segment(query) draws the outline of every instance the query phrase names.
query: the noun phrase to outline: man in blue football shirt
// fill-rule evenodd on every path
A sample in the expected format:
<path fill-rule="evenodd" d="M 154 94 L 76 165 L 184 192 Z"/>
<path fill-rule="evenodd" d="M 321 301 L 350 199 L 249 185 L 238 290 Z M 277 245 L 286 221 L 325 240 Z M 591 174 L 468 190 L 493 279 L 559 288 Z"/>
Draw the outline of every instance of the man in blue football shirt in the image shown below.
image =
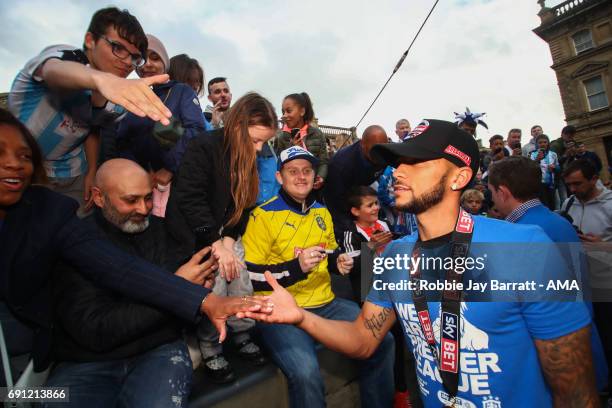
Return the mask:
<path fill-rule="evenodd" d="M 469 407 L 576 406 L 594 406 L 598 405 L 590 343 L 591 318 L 585 305 L 579 302 L 523 301 L 519 299 L 495 302 L 450 301 L 445 291 L 443 301 L 426 301 L 427 314 L 423 314 L 418 291 L 410 288 L 395 290 L 401 283 L 413 278 L 408 270 L 392 266 L 376 277 L 385 285 L 384 289 L 371 291 L 357 319 L 352 322 L 329 321 L 297 307 L 292 297 L 267 273 L 268 282 L 275 288 L 271 298 L 276 307 L 270 317 L 248 312 L 243 315 L 268 322 L 293 324 L 306 331 L 327 347 L 357 358 L 365 358 L 372 354 L 395 321 L 399 319 L 417 363 L 417 374 L 423 402 L 428 407 L 453 406 Z M 530 276 L 553 273 L 564 279 L 561 258 L 542 228 L 530 225 L 518 225 L 468 214 L 459 210 L 460 193 L 472 180 L 478 169 L 478 147 L 472 137 L 449 122 L 426 120 L 420 125 L 421 133 L 403 143 L 373 147 L 373 156 L 396 168 L 396 206 L 416 214 L 419 232 L 390 243 L 383 255 L 384 261 L 411 254 L 416 243 L 425 251 L 443 253 L 450 247 L 454 250 L 467 238 L 469 244 L 489 243 L 492 252 L 487 261 L 486 275 L 492 280 L 517 281 L 519 270 L 508 268 L 502 249 L 508 242 L 531 246 L 540 243 L 541 254 L 535 259 L 527 259 Z M 453 327 L 449 323 L 448 302 L 457 307 Z M 447 269 L 445 281 L 451 276 Z"/>

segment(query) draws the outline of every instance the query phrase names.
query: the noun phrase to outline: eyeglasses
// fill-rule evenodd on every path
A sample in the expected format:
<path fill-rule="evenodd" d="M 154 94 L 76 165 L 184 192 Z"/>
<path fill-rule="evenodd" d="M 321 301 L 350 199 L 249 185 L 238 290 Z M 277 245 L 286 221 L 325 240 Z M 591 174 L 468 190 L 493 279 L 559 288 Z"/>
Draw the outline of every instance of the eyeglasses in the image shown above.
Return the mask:
<path fill-rule="evenodd" d="M 111 47 L 113 55 L 121 59 L 125 59 L 129 56 L 131 59 L 131 63 L 134 67 L 138 68 L 144 65 L 146 61 L 141 54 L 137 53 L 138 54 L 133 54 L 128 51 L 123 45 L 115 41 L 111 40 L 105 36 L 101 35 L 100 37 L 104 39 Z"/>
<path fill-rule="evenodd" d="M 300 170 L 293 168 L 286 170 L 288 174 L 292 177 L 296 177 L 301 174 L 302 175 L 306 177 L 312 176 L 314 174 L 314 170 L 311 168 L 305 168 L 300 171 Z"/>

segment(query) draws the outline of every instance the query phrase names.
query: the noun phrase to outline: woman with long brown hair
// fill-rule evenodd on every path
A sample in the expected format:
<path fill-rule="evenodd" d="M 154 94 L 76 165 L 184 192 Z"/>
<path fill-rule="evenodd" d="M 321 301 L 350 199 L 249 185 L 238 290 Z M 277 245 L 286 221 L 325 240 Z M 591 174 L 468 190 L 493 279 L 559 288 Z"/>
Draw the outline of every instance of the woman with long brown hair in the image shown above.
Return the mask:
<path fill-rule="evenodd" d="M 177 261 L 189 257 L 200 247 L 212 245 L 214 255 L 219 261 L 219 271 L 213 290 L 216 295 L 248 295 L 252 293 L 252 287 L 244 262 L 244 250 L 240 237 L 244 233 L 251 208 L 255 206 L 258 193 L 258 176 L 256 160 L 256 152 L 261 150 L 264 144 L 275 135 L 277 128 L 277 116 L 270 102 L 256 93 L 248 93 L 238 100 L 229 111 L 223 128 L 197 135 L 188 147 L 174 183 L 168 204 L 166 215 L 168 229 L 176 244 L 175 254 L 179 257 Z M 222 353 L 216 331 L 210 323 L 205 321 L 198 328 L 198 337 L 207 372 L 215 382 L 226 382 L 233 380 L 234 376 Z M 232 319 L 229 323 L 235 334 L 234 339 L 242 356 L 258 364 L 265 362 L 259 349 L 250 339 L 248 331 L 254 324 L 251 320 Z"/>

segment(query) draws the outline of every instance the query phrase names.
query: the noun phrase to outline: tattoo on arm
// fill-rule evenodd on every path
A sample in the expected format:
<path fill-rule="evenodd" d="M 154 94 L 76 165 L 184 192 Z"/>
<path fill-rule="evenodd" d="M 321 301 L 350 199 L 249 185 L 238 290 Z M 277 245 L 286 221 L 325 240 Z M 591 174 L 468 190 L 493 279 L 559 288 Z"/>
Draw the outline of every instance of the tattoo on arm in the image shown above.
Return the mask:
<path fill-rule="evenodd" d="M 392 312 L 392 309 L 388 308 L 383 308 L 380 312 L 372 314 L 369 318 L 365 318 L 364 323 L 365 327 L 370 330 L 374 338 L 379 339 L 380 335 L 385 323 Z"/>
<path fill-rule="evenodd" d="M 590 343 L 590 325 L 577 331 L 553 340 L 534 340 L 545 377 L 552 390 L 554 407 L 593 407 L 598 406 L 598 396 L 595 384 L 595 378 Z"/>

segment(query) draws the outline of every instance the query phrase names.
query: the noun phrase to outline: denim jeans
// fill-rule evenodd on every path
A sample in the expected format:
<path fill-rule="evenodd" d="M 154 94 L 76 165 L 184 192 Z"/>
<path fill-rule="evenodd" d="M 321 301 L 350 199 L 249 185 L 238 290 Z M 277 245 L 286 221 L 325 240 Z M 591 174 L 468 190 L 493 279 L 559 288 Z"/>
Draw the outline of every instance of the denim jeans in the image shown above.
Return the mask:
<path fill-rule="evenodd" d="M 157 407 L 161 408 L 172 407 L 187 407 L 192 383 L 192 363 L 184 341 L 180 340 L 161 346 L 135 357 L 119 360 L 83 363 L 64 362 L 57 365 L 51 374 L 46 386 L 69 387 L 69 403 L 47 403 L 45 407 L 107 408 L 112 407 Z"/>
<path fill-rule="evenodd" d="M 288 381 L 289 387 L 290 407 L 295 408 L 316 408 L 325 406 L 325 391 L 315 348 L 317 342 L 303 330 L 291 325 L 267 324 L 258 323 L 257 327 L 263 344 L 271 357 L 284 373 Z M 394 359 L 394 343 L 392 335 L 388 332 L 377 350 L 369 359 L 360 361 L 360 384 L 361 406 L 370 408 L 383 407 L 387 408 L 392 406 L 394 387 L 393 369 Z M 308 310 L 322 317 L 333 320 L 353 321 L 361 311 L 356 303 L 338 297 L 327 305 Z"/>

